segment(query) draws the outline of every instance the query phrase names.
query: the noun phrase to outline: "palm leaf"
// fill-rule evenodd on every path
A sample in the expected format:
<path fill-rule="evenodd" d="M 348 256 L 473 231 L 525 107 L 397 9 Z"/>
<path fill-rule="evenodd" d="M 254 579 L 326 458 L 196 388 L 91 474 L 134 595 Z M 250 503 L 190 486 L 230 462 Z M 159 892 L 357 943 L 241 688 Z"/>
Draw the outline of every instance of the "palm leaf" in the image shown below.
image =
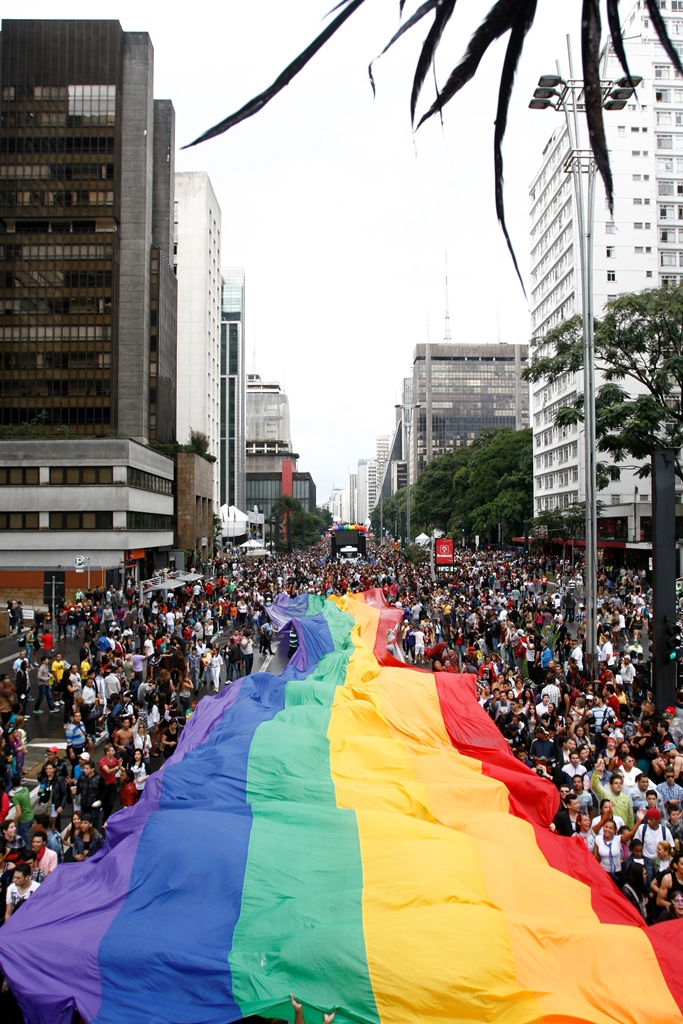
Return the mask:
<path fill-rule="evenodd" d="M 659 39 L 667 54 L 681 75 L 683 75 L 683 66 L 678 52 L 669 38 L 664 20 L 661 15 L 660 11 L 655 0 L 646 0 L 648 10 Z"/>
<path fill-rule="evenodd" d="M 192 142 L 181 148 L 189 148 L 221 134 L 260 111 L 296 76 L 354 12 L 363 4 L 365 0 L 343 0 L 337 7 L 346 6 L 341 12 L 294 61 L 289 64 L 268 89 L 261 93 L 246 104 L 239 110 L 205 132 Z"/>
<path fill-rule="evenodd" d="M 497 0 L 494 6 L 471 38 L 465 56 L 451 73 L 443 88 L 432 105 L 419 121 L 418 127 L 446 105 L 467 82 L 473 78 L 485 53 L 491 44 L 512 28 L 519 6 L 518 0 Z"/>
<path fill-rule="evenodd" d="M 416 107 L 420 92 L 430 66 L 433 62 L 444 30 L 453 12 L 456 0 L 441 0 L 436 9 L 434 21 L 425 41 L 416 66 L 410 102 L 411 123 L 414 124 Z"/>
<path fill-rule="evenodd" d="M 590 143 L 598 169 L 603 180 L 610 211 L 613 211 L 613 185 L 603 119 L 602 91 L 599 73 L 599 66 L 601 35 L 599 0 L 583 0 L 581 35 L 585 107 Z"/>
<path fill-rule="evenodd" d="M 393 46 L 401 36 L 421 20 L 424 16 L 441 3 L 441 0 L 426 0 L 403 25 L 399 29 L 385 46 L 381 52 L 370 64 L 368 68 L 368 72 L 373 92 L 375 95 L 375 84 L 372 70 L 373 64 Z M 400 7 L 402 12 L 404 0 Z"/>
<path fill-rule="evenodd" d="M 509 106 L 516 71 L 523 47 L 525 38 L 533 22 L 536 11 L 537 0 L 519 0 L 517 13 L 511 30 L 501 75 L 494 135 L 494 160 L 496 212 L 516 271 L 526 298 L 526 292 L 515 254 L 506 225 L 504 208 L 502 144 L 506 129 Z"/>
<path fill-rule="evenodd" d="M 629 79 L 630 84 L 633 85 L 623 42 L 619 13 L 619 0 L 607 0 L 607 10 L 608 22 L 612 44 L 625 76 Z"/>

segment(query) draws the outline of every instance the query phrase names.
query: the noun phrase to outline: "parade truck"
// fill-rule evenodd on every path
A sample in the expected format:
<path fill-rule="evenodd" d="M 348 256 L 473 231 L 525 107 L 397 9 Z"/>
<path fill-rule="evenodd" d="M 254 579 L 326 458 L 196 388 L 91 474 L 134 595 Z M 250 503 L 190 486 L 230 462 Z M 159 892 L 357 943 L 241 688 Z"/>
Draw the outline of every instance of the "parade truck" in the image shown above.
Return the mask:
<path fill-rule="evenodd" d="M 367 528 L 360 525 L 339 525 L 332 528 L 330 532 L 330 556 L 332 561 L 353 562 L 366 558 L 367 552 Z"/>

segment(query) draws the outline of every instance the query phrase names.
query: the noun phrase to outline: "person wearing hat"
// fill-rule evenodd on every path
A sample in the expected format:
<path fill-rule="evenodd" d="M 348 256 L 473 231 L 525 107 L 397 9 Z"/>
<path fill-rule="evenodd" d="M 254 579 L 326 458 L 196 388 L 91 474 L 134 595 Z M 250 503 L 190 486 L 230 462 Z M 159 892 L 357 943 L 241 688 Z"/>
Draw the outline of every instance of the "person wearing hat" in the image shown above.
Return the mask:
<path fill-rule="evenodd" d="M 669 802 L 675 801 L 680 804 L 683 799 L 683 788 L 675 780 L 675 770 L 673 764 L 668 764 L 664 772 L 664 781 L 659 783 L 656 787 L 659 799 L 659 803 L 664 809 L 664 817 L 666 821 L 667 814 L 666 809 Z"/>
<path fill-rule="evenodd" d="M 535 738 L 532 742 L 530 750 L 530 757 L 533 762 L 536 759 L 542 759 L 548 762 L 552 760 L 555 753 L 554 746 L 544 726 L 539 724 L 535 730 Z"/>
<path fill-rule="evenodd" d="M 45 770 L 47 765 L 51 764 L 55 770 L 56 774 L 65 780 L 69 775 L 69 767 L 64 759 L 60 755 L 60 748 L 54 745 L 46 747 L 46 759 L 41 768 L 38 777 L 38 782 L 42 783 L 46 781 L 46 774 Z"/>
<path fill-rule="evenodd" d="M 655 876 L 656 870 L 655 858 L 657 857 L 657 845 L 662 842 L 667 842 L 673 847 L 674 843 L 672 834 L 668 826 L 662 822 L 662 816 L 660 810 L 656 807 L 649 807 L 645 812 L 643 823 L 636 829 L 633 837 L 643 843 L 643 853 L 647 875 L 647 883 L 650 884 Z"/>

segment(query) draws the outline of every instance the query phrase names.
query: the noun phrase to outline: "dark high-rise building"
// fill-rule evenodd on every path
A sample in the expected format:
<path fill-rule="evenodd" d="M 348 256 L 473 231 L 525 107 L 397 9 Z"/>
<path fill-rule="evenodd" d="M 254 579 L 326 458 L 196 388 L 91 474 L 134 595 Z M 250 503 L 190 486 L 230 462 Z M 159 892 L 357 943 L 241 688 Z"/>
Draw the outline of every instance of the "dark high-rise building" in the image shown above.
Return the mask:
<path fill-rule="evenodd" d="M 468 445 L 486 428 L 506 427 L 516 430 L 529 426 L 529 409 L 528 386 L 522 379 L 521 372 L 528 360 L 528 346 L 507 344 L 475 345 L 445 343 L 416 345 L 413 358 L 412 399 L 416 406 L 413 416 L 410 480 L 415 481 L 429 461 L 441 454 Z"/>
<path fill-rule="evenodd" d="M 220 434 L 219 481 L 220 505 L 235 506 L 241 510 L 246 510 L 246 384 L 245 361 L 245 277 L 243 268 L 229 268 L 222 271 L 221 347 L 220 368 Z"/>
<path fill-rule="evenodd" d="M 35 421 L 57 434 L 125 436 L 143 442 L 172 440 L 175 427 L 176 331 L 176 283 L 173 271 L 174 110 L 170 101 L 153 100 L 153 49 L 147 33 L 123 32 L 118 21 L 51 21 L 3 20 L 0 38 L 0 369 L 0 424 L 15 427 Z"/>

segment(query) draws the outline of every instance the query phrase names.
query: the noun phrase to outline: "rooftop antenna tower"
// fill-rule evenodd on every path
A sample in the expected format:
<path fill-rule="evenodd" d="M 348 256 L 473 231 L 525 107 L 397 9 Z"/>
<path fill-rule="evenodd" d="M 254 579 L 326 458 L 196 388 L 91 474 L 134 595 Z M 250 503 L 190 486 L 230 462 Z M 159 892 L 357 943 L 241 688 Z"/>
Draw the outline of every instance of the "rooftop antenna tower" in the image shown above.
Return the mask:
<path fill-rule="evenodd" d="M 447 252 L 446 250 L 445 259 L 445 318 L 444 339 L 444 343 L 451 343 L 452 341 L 450 328 L 449 305 L 448 280 L 448 263 Z"/>

